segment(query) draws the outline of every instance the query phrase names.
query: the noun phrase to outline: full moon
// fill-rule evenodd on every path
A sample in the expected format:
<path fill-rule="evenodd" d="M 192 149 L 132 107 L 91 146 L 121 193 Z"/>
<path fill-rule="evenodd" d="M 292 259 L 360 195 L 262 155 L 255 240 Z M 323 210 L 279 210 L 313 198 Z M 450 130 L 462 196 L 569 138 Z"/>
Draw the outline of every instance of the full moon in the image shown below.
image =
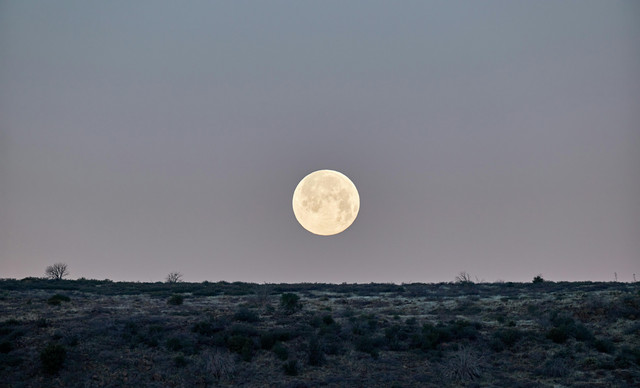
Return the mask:
<path fill-rule="evenodd" d="M 305 229 L 314 234 L 326 236 L 338 234 L 348 228 L 354 221 L 357 216 L 360 205 L 360 199 L 357 189 L 350 179 L 341 173 L 333 170 L 320 170 L 311 173 L 302 179 L 295 189 L 292 202 L 293 210 L 297 220 Z"/>

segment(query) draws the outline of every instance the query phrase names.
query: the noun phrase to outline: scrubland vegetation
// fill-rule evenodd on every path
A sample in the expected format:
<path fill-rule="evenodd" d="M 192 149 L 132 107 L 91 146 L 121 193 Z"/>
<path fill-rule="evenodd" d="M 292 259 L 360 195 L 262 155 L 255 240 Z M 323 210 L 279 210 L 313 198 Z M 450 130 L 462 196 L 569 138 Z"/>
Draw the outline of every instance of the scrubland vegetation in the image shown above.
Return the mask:
<path fill-rule="evenodd" d="M 184 282 L 134 283 L 88 280 L 0 279 L 0 387 L 120 387 L 124 386 L 179 387 L 245 386 L 250 387 L 436 387 L 459 386 L 552 387 L 556 386 L 615 387 L 640 386 L 640 284 L 632 283 L 552 282 L 540 279 L 530 283 L 474 283 L 467 277 L 455 283 L 425 284 L 312 284 L 188 283 Z"/>

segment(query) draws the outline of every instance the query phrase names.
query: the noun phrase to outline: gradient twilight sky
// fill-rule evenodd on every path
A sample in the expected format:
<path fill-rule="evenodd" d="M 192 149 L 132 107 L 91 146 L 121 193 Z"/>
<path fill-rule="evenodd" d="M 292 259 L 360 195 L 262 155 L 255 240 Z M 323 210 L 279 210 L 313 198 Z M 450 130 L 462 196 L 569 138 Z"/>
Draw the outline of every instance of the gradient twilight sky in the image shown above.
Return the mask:
<path fill-rule="evenodd" d="M 550 280 L 613 280 L 614 270 L 623 282 L 640 273 L 640 2 L 634 1 L 398 1 L 99 1 L 0 1 L 0 277 L 43 276 L 46 265 L 66 261 L 74 278 L 157 281 L 177 269 L 187 281 L 320 282 L 450 282 L 462 269 L 483 280 L 530 281 L 537 273 Z M 354 224 L 342 234 L 326 238 L 310 234 L 296 222 L 291 207 L 292 192 L 304 176 L 317 169 L 336 169 L 351 178 L 361 194 L 361 210 Z"/>

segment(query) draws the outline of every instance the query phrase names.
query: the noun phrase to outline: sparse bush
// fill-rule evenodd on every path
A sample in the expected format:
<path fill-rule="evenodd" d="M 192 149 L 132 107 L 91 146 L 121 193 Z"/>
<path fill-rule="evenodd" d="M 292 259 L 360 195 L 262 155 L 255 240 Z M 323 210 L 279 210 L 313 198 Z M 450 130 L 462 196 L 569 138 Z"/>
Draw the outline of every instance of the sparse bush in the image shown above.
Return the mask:
<path fill-rule="evenodd" d="M 355 349 L 361 352 L 368 353 L 373 359 L 378 359 L 379 355 L 379 348 L 383 341 L 382 338 L 375 338 L 368 336 L 362 336 L 355 340 Z"/>
<path fill-rule="evenodd" d="M 178 294 L 174 294 L 167 300 L 167 304 L 172 305 L 182 305 L 184 300 L 184 298 L 182 295 Z"/>
<path fill-rule="evenodd" d="M 183 355 L 179 355 L 175 357 L 174 358 L 174 365 L 178 368 L 182 368 L 186 366 L 187 365 L 187 361 L 185 357 Z"/>
<path fill-rule="evenodd" d="M 167 283 L 178 283 L 182 281 L 182 274 L 179 272 L 176 271 L 169 273 L 165 279 Z"/>
<path fill-rule="evenodd" d="M 299 371 L 299 366 L 297 360 L 289 360 L 283 364 L 283 368 L 286 375 L 293 376 L 294 376 L 298 375 Z"/>
<path fill-rule="evenodd" d="M 38 318 L 35 322 L 36 326 L 39 328 L 45 328 L 49 326 L 49 321 L 45 318 Z"/>
<path fill-rule="evenodd" d="M 235 363 L 233 357 L 230 353 L 217 349 L 212 352 L 205 352 L 202 357 L 202 361 L 204 364 L 205 370 L 207 374 L 214 377 L 218 381 L 232 376 L 235 371 Z"/>
<path fill-rule="evenodd" d="M 471 275 L 465 271 L 461 271 L 455 278 L 455 282 L 459 284 L 465 285 L 469 285 L 473 284 L 473 282 L 471 278 Z"/>
<path fill-rule="evenodd" d="M 40 352 L 40 358 L 42 365 L 43 371 L 48 374 L 56 374 L 62 367 L 66 358 L 66 349 L 61 345 L 51 343 Z"/>
<path fill-rule="evenodd" d="M 505 349 L 511 348 L 522 336 L 522 332 L 520 330 L 508 328 L 509 329 L 501 329 L 495 332 L 491 341 L 490 342 L 490 347 L 495 351 L 501 351 Z"/>
<path fill-rule="evenodd" d="M 564 343 L 570 337 L 572 337 L 579 341 L 589 341 L 594 339 L 593 335 L 589 329 L 584 325 L 565 314 L 561 314 L 554 312 L 551 316 L 551 321 L 554 326 L 547 332 L 546 337 L 557 343 Z"/>
<path fill-rule="evenodd" d="M 166 348 L 171 351 L 177 352 L 183 349 L 183 345 L 180 339 L 181 338 L 174 337 L 170 338 L 166 341 Z"/>
<path fill-rule="evenodd" d="M 47 278 L 55 280 L 61 280 L 65 277 L 69 275 L 68 266 L 64 263 L 56 263 L 52 265 L 47 267 L 46 266 L 45 274 Z"/>
<path fill-rule="evenodd" d="M 60 305 L 62 301 L 63 302 L 69 302 L 70 298 L 67 296 L 59 294 L 55 294 L 46 301 L 50 305 Z"/>
<path fill-rule="evenodd" d="M 566 360 L 563 358 L 558 357 L 545 361 L 541 368 L 538 369 L 538 371 L 541 375 L 549 377 L 563 377 L 569 375 L 570 371 L 570 368 Z"/>
<path fill-rule="evenodd" d="M 568 334 L 565 326 L 561 327 L 554 327 L 552 328 L 547 332 L 546 337 L 556 343 L 560 344 L 566 342 L 568 338 Z"/>
<path fill-rule="evenodd" d="M 292 313 L 301 308 L 300 301 L 299 303 L 300 298 L 297 294 L 291 293 L 285 293 L 281 295 L 280 302 L 282 308 L 288 313 Z"/>
<path fill-rule="evenodd" d="M 532 282 L 535 284 L 543 283 L 544 281 L 540 273 L 539 275 L 538 275 L 534 277 Z"/>
<path fill-rule="evenodd" d="M 321 345 L 317 337 L 313 336 L 309 341 L 308 350 L 308 361 L 309 365 L 316 366 L 321 365 L 324 361 L 324 356 Z"/>
<path fill-rule="evenodd" d="M 607 339 L 597 339 L 594 343 L 594 347 L 600 352 L 610 354 L 614 352 L 615 350 L 615 346 L 611 340 Z"/>
<path fill-rule="evenodd" d="M 633 348 L 627 345 L 621 347 L 614 361 L 616 367 L 621 368 L 628 368 L 635 365 L 637 366 L 640 365 L 640 348 Z"/>
<path fill-rule="evenodd" d="M 470 348 L 462 347 L 451 356 L 444 364 L 444 375 L 448 378 L 455 381 L 467 381 L 477 379 L 481 374 L 481 367 L 482 363 L 480 357 L 474 352 Z"/>
<path fill-rule="evenodd" d="M 13 346 L 11 342 L 5 341 L 0 343 L 0 353 L 9 353 L 12 349 L 13 351 Z"/>
<path fill-rule="evenodd" d="M 245 307 L 240 307 L 235 313 L 233 317 L 233 319 L 237 321 L 250 322 L 257 322 L 260 320 L 258 315 L 253 311 Z"/>
<path fill-rule="evenodd" d="M 272 350 L 277 357 L 281 360 L 286 360 L 288 357 L 289 353 L 287 347 L 282 344 L 282 343 L 278 342 L 273 346 Z"/>
<path fill-rule="evenodd" d="M 228 323 L 224 320 L 215 320 L 211 321 L 203 321 L 195 323 L 191 330 L 193 332 L 205 336 L 211 336 L 217 333 L 223 331 L 226 327 Z"/>

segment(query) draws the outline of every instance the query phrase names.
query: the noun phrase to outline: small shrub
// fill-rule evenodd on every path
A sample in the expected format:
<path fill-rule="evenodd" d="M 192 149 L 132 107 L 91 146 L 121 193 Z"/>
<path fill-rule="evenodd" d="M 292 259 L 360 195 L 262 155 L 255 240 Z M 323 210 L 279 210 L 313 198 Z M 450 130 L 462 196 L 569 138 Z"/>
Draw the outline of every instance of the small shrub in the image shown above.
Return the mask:
<path fill-rule="evenodd" d="M 49 323 L 47 319 L 43 318 L 40 318 L 35 321 L 37 327 L 40 328 L 45 328 L 49 326 Z"/>
<path fill-rule="evenodd" d="M 274 334 L 270 332 L 266 332 L 261 334 L 260 339 L 260 347 L 265 350 L 271 350 L 275 344 L 276 343 L 276 339 Z"/>
<path fill-rule="evenodd" d="M 61 345 L 51 343 L 40 352 L 40 358 L 42 365 L 43 371 L 48 374 L 56 374 L 62 367 L 66 358 L 66 349 Z"/>
<path fill-rule="evenodd" d="M 561 358 L 554 358 L 546 361 L 539 370 L 539 373 L 544 376 L 551 377 L 564 377 L 570 374 L 570 369 L 565 359 Z"/>
<path fill-rule="evenodd" d="M 535 284 L 539 284 L 544 282 L 544 280 L 541 275 L 538 275 L 534 277 L 532 282 Z"/>
<path fill-rule="evenodd" d="M 223 320 L 217 320 L 213 321 L 203 321 L 195 323 L 191 330 L 193 332 L 205 336 L 212 336 L 217 333 L 222 331 L 227 327 L 227 322 Z"/>
<path fill-rule="evenodd" d="M 288 313 L 292 313 L 301 308 L 300 301 L 299 303 L 300 298 L 297 294 L 291 293 L 285 293 L 281 295 L 280 303 L 282 308 Z"/>
<path fill-rule="evenodd" d="M 621 347 L 619 352 L 614 361 L 617 368 L 628 368 L 634 366 L 634 363 L 636 366 L 640 365 L 640 348 L 633 348 L 626 345 Z"/>
<path fill-rule="evenodd" d="M 308 361 L 309 365 L 316 366 L 321 365 L 324 361 L 324 355 L 318 338 L 314 336 L 310 339 L 309 343 L 308 354 Z"/>
<path fill-rule="evenodd" d="M 522 332 L 516 329 L 504 329 L 499 331 L 495 333 L 495 337 L 499 339 L 508 347 L 512 347 L 522 336 Z"/>
<path fill-rule="evenodd" d="M 335 321 L 331 315 L 324 315 L 322 319 L 324 325 L 328 325 L 327 326 L 335 324 Z"/>
<path fill-rule="evenodd" d="M 187 365 L 187 361 L 185 357 L 183 355 L 179 355 L 174 358 L 174 365 L 178 368 L 182 368 L 186 366 Z"/>
<path fill-rule="evenodd" d="M 277 357 L 281 360 L 287 360 L 289 354 L 286 346 L 279 342 L 278 342 L 273 346 L 272 350 Z"/>
<path fill-rule="evenodd" d="M 67 296 L 59 294 L 55 294 L 46 301 L 50 305 L 60 305 L 62 301 L 63 302 L 69 302 L 70 298 Z"/>
<path fill-rule="evenodd" d="M 167 304 L 172 305 L 182 305 L 184 300 L 184 298 L 182 295 L 178 294 L 174 294 L 167 300 Z"/>
<path fill-rule="evenodd" d="M 594 337 L 591 331 L 584 325 L 580 323 L 576 323 L 571 329 L 571 333 L 576 340 L 581 341 L 591 341 L 595 338 Z"/>
<path fill-rule="evenodd" d="M 243 360 L 244 361 L 249 362 L 253 359 L 254 353 L 253 341 L 246 341 L 242 347 L 241 351 L 240 353 Z"/>
<path fill-rule="evenodd" d="M 170 338 L 166 341 L 166 347 L 168 350 L 176 352 L 182 350 L 184 346 L 183 345 L 180 339 L 181 338 L 174 337 Z"/>
<path fill-rule="evenodd" d="M 373 338 L 369 336 L 362 336 L 356 340 L 355 345 L 356 350 L 366 353 L 370 354 L 374 359 L 378 359 L 379 355 L 379 347 L 382 342 L 380 338 Z"/>
<path fill-rule="evenodd" d="M 204 368 L 207 374 L 213 376 L 218 381 L 225 378 L 231 377 L 235 371 L 235 363 L 231 354 L 216 349 L 214 352 L 208 352 L 204 353 L 202 360 L 204 364 Z"/>
<path fill-rule="evenodd" d="M 468 348 L 464 347 L 454 353 L 444 364 L 444 375 L 450 379 L 456 381 L 464 381 L 473 380 L 481 376 L 481 360 L 479 356 Z"/>
<path fill-rule="evenodd" d="M 11 342 L 5 341 L 1 343 L 0 344 L 0 353 L 8 353 L 13 350 L 13 346 Z"/>
<path fill-rule="evenodd" d="M 259 317 L 255 312 L 244 307 L 242 307 L 235 312 L 233 319 L 237 321 L 250 322 L 257 322 L 259 321 Z"/>
<path fill-rule="evenodd" d="M 565 327 L 560 328 L 558 327 L 554 327 L 547 332 L 546 337 L 554 342 L 559 344 L 564 343 L 568 340 L 568 335 Z"/>
<path fill-rule="evenodd" d="M 600 352 L 610 354 L 614 352 L 615 350 L 615 346 L 611 340 L 607 339 L 597 339 L 594 343 L 594 347 Z"/>
<path fill-rule="evenodd" d="M 293 376 L 294 376 L 298 375 L 299 371 L 299 366 L 297 360 L 289 360 L 283 364 L 283 368 L 286 375 Z"/>

